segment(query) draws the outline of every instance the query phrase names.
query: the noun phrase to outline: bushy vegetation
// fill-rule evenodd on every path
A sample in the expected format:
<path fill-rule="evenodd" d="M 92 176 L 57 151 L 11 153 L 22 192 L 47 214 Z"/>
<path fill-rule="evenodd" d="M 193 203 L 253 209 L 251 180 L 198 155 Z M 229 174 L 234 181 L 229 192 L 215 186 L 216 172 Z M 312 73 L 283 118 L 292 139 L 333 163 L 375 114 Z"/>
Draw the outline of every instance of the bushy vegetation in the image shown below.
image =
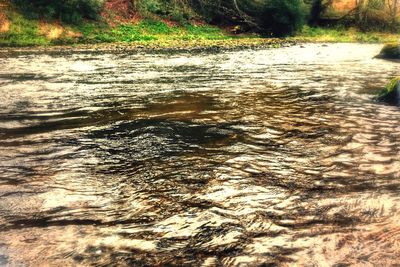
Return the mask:
<path fill-rule="evenodd" d="M 400 0 L 363 0 L 358 2 L 358 5 L 354 16 L 355 22 L 361 29 L 366 30 L 383 30 L 398 31 L 398 27 L 400 26 L 398 18 L 398 13 L 400 10 Z"/>
<path fill-rule="evenodd" d="M 274 36 L 281 36 L 287 34 L 292 34 L 303 26 L 304 20 L 304 8 L 301 0 L 270 0 L 265 3 L 262 7 L 258 19 L 260 27 L 263 33 L 270 34 Z"/>
<path fill-rule="evenodd" d="M 9 10 L 0 10 L 11 22 L 8 31 L 0 33 L 0 45 L 33 45 L 108 42 L 137 42 L 175 40 L 219 40 L 234 39 L 237 33 L 251 33 L 257 36 L 277 37 L 295 35 L 294 39 L 304 41 L 343 42 L 395 42 L 398 35 L 372 31 L 386 29 L 398 24 L 397 7 L 394 3 L 400 4 L 400 0 L 360 0 L 358 7 L 347 14 L 341 14 L 341 19 L 328 27 L 323 21 L 335 16 L 328 12 L 333 0 L 120 0 L 6 0 L 9 4 Z M 126 4 L 124 19 L 119 20 L 119 9 L 106 9 L 111 4 Z M 381 24 L 374 20 L 374 16 L 386 22 Z M 308 19 L 310 27 L 303 24 Z M 385 16 L 378 16 L 379 12 L 384 12 Z M 203 26 L 201 21 L 208 23 Z M 139 17 L 139 21 L 132 22 Z M 368 27 L 371 23 L 375 26 Z"/>
<path fill-rule="evenodd" d="M 132 0 L 133 8 L 144 15 L 156 15 L 184 24 L 194 18 L 205 20 L 212 24 L 239 25 L 241 29 L 250 30 L 270 36 L 280 36 L 293 33 L 303 25 L 304 11 L 303 0 L 206 0 Z"/>
<path fill-rule="evenodd" d="M 360 30 L 365 31 L 384 31 L 399 32 L 400 26 L 399 13 L 400 15 L 400 0 L 358 0 L 355 4 L 354 9 L 343 11 L 340 13 L 331 8 L 334 2 L 333 0 L 304 0 L 309 6 L 310 13 L 309 20 L 309 24 L 312 26 L 326 26 L 327 23 L 334 26 L 342 25 L 356 27 Z"/>
<path fill-rule="evenodd" d="M 254 31 L 267 36 L 278 36 L 289 35 L 302 28 L 306 17 L 311 26 L 321 26 L 320 22 L 331 16 L 330 10 L 333 0 L 126 0 L 133 12 L 147 18 L 156 16 L 185 24 L 195 18 L 203 19 L 213 24 L 238 25 L 242 31 Z M 62 22 L 79 24 L 83 19 L 97 19 L 105 0 L 11 0 L 23 13 L 28 18 L 36 19 L 40 18 L 61 20 Z M 346 14 L 341 14 L 341 19 L 335 21 L 340 24 L 346 25 L 346 23 L 358 27 L 363 30 L 399 30 L 399 23 L 398 14 L 400 10 L 400 0 L 359 0 L 355 9 Z"/>
<path fill-rule="evenodd" d="M 161 17 L 170 19 L 170 20 L 178 22 L 183 24 L 188 22 L 191 19 L 196 16 L 189 2 L 185 0 L 131 0 L 133 4 L 132 5 L 135 10 L 141 14 L 145 16 L 157 15 Z"/>
<path fill-rule="evenodd" d="M 192 5 L 197 11 L 211 23 L 234 24 L 240 25 L 244 29 L 248 29 L 269 36 L 280 36 L 290 34 L 301 28 L 304 20 L 304 8 L 302 0 L 265 0 L 261 1 L 257 0 L 195 0 Z"/>
<path fill-rule="evenodd" d="M 103 0 L 11 0 L 14 6 L 18 7 L 23 14 L 28 18 L 32 19 L 36 19 L 43 18 L 49 20 L 54 19 L 58 19 L 64 22 L 69 23 L 80 23 L 84 18 L 91 19 L 96 19 L 101 9 L 103 4 Z"/>
<path fill-rule="evenodd" d="M 304 9 L 302 5 L 303 0 L 190 0 L 130 0 L 131 8 L 145 17 L 150 17 L 154 15 L 184 24 L 200 14 L 205 19 L 212 22 L 222 21 L 227 23 L 241 25 L 243 29 L 252 30 L 270 36 L 281 36 L 287 34 L 291 34 L 302 26 L 304 15 Z M 96 19 L 103 5 L 104 0 L 11 0 L 23 13 L 26 17 L 35 19 L 44 18 L 48 20 L 53 19 L 57 19 L 67 23 L 79 23 L 84 19 Z"/>

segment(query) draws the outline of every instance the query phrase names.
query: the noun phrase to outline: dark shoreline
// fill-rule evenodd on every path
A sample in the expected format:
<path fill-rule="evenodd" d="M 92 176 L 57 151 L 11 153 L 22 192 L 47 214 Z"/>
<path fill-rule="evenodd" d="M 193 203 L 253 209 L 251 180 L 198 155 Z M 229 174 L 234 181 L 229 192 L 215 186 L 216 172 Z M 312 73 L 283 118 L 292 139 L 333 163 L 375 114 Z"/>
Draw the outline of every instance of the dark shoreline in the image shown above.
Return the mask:
<path fill-rule="evenodd" d="M 165 44 L 149 43 L 111 43 L 89 44 L 83 44 L 56 46 L 39 46 L 17 47 L 0 47 L 0 57 L 5 57 L 10 54 L 30 54 L 32 53 L 39 54 L 43 53 L 48 54 L 54 54 L 85 53 L 102 52 L 125 53 L 155 53 L 159 54 L 170 53 L 194 53 L 209 52 L 230 51 L 234 51 L 246 49 L 262 49 L 286 47 L 292 46 L 297 44 L 300 42 L 284 39 L 264 39 L 256 38 L 254 39 L 220 40 L 211 40 L 190 42 L 180 41 Z"/>

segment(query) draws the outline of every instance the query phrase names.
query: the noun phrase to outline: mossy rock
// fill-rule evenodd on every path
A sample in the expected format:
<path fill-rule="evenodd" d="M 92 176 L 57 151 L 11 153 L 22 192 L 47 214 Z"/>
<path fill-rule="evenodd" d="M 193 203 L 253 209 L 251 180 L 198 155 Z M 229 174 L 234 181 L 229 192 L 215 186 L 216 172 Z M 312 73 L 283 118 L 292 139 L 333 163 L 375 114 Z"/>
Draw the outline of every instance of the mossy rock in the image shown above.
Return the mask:
<path fill-rule="evenodd" d="M 396 105 L 400 106 L 400 77 L 397 77 L 391 80 L 391 81 L 382 92 L 378 95 L 377 99 L 378 101 L 385 102 L 392 105 Z"/>
<path fill-rule="evenodd" d="M 379 58 L 388 59 L 400 59 L 400 44 L 396 43 L 388 43 L 390 44 L 385 44 L 380 53 L 377 57 Z"/>

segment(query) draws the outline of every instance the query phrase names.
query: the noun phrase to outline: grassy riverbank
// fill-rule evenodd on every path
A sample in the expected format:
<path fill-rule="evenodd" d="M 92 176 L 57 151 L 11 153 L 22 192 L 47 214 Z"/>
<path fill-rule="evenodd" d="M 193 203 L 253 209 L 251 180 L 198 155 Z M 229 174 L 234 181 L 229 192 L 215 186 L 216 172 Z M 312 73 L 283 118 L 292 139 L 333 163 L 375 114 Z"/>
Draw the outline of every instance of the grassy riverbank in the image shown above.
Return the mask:
<path fill-rule="evenodd" d="M 275 45 L 281 42 L 347 42 L 378 43 L 395 42 L 400 40 L 400 34 L 373 32 L 361 32 L 355 29 L 337 28 L 333 29 L 304 27 L 293 36 L 282 39 L 263 38 L 255 34 L 234 35 L 232 31 L 201 23 L 191 23 L 179 24 L 159 19 L 142 19 L 125 23 L 119 22 L 116 26 L 103 22 L 86 21 L 72 26 L 55 21 L 50 22 L 42 20 L 29 19 L 12 9 L 5 8 L 0 14 L 0 46 L 7 47 L 40 46 L 46 46 L 80 44 L 118 43 L 129 44 L 133 46 L 183 47 L 190 46 L 255 46 L 261 44 Z"/>
<path fill-rule="evenodd" d="M 352 43 L 391 43 L 400 41 L 400 34 L 398 33 L 378 32 L 374 31 L 366 32 L 362 32 L 354 28 L 313 28 L 306 26 L 300 31 L 295 36 L 288 39 L 294 40 L 300 42 L 324 42 L 331 43 L 329 42 Z"/>
<path fill-rule="evenodd" d="M 31 19 L 26 18 L 17 12 L 9 11 L 4 13 L 6 17 L 3 21 L 3 28 L 0 32 L 0 46 L 41 46 L 46 45 L 79 44 L 114 43 L 118 42 L 129 43 L 137 42 L 142 43 L 159 43 L 175 41 L 210 40 L 230 40 L 239 38 L 228 34 L 223 30 L 213 26 L 198 24 L 187 24 L 181 25 L 169 23 L 161 20 L 147 19 L 142 20 L 132 23 L 121 23 L 112 27 L 106 23 L 98 22 L 87 22 L 76 25 L 65 25 L 58 22 L 49 22 Z"/>

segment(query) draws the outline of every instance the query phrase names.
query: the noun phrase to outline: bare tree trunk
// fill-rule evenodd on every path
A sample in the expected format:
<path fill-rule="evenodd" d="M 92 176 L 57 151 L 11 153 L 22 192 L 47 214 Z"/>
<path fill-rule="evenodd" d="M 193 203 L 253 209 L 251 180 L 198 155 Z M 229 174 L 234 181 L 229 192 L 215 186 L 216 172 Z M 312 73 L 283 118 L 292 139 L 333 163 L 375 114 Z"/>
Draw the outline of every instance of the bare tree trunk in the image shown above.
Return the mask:
<path fill-rule="evenodd" d="M 387 0 L 385 4 L 385 8 L 387 8 L 387 12 L 390 18 L 390 22 L 392 25 L 393 26 L 396 24 L 398 15 L 399 15 L 399 10 L 400 0 Z"/>
<path fill-rule="evenodd" d="M 367 20 L 368 4 L 369 0 L 357 0 L 357 5 L 356 20 L 359 25 L 363 25 L 365 24 Z"/>
<path fill-rule="evenodd" d="M 395 25 L 397 21 L 397 17 L 399 12 L 399 8 L 398 10 L 400 4 L 400 0 L 391 0 L 393 1 L 392 6 L 392 14 L 391 18 L 392 20 L 392 24 Z"/>
<path fill-rule="evenodd" d="M 310 13 L 309 24 L 313 26 L 315 26 L 319 24 L 321 17 L 326 10 L 333 4 L 333 0 L 325 0 L 327 1 L 321 0 L 314 0 L 312 3 L 311 11 Z"/>
<path fill-rule="evenodd" d="M 237 0 L 233 0 L 234 8 L 235 6 L 236 11 L 243 21 L 244 21 L 249 25 L 253 27 L 258 28 L 258 27 L 257 23 L 253 22 L 255 21 L 243 11 L 241 9 L 238 4 Z"/>

